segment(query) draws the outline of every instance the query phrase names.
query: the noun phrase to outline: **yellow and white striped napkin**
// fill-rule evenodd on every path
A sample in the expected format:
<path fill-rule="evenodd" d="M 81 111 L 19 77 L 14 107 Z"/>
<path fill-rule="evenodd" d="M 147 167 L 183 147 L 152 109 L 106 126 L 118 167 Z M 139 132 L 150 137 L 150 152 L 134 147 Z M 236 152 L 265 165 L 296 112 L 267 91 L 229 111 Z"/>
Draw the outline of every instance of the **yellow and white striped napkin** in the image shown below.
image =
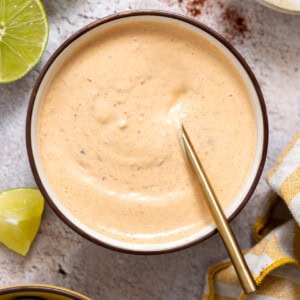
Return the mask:
<path fill-rule="evenodd" d="M 207 274 L 205 290 L 202 299 L 205 300 L 234 300 L 238 299 L 261 300 L 275 300 L 279 299 L 292 300 L 300 300 L 300 130 L 288 146 L 283 152 L 279 158 L 277 163 L 267 176 L 267 181 L 275 193 L 267 202 L 261 213 L 257 219 L 254 228 L 254 235 L 259 242 L 254 247 L 249 250 L 245 251 L 245 258 L 256 281 L 259 287 L 257 292 L 246 296 L 242 290 L 237 277 L 233 268 L 229 261 L 219 263 L 210 267 Z"/>

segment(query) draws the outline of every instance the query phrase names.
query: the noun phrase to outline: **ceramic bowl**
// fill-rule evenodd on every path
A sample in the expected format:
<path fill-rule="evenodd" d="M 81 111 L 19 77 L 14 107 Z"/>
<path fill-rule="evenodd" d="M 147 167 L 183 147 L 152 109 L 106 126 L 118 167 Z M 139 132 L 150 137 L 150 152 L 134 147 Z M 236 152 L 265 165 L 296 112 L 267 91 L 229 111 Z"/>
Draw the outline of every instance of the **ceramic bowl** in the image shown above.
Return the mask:
<path fill-rule="evenodd" d="M 79 293 L 72 291 L 68 289 L 56 286 L 40 284 L 20 284 L 22 285 L 17 285 L 0 288 L 0 299 L 3 300 L 63 300 L 91 300 L 91 299 Z"/>
<path fill-rule="evenodd" d="M 300 1 L 298 0 L 256 0 L 260 3 L 267 7 L 277 11 L 289 14 L 300 14 Z"/>
<path fill-rule="evenodd" d="M 136 244 L 119 241 L 109 238 L 94 231 L 83 224 L 70 213 L 60 202 L 60 201 L 53 191 L 46 177 L 40 161 L 37 137 L 37 126 L 39 114 L 43 101 L 43 96 L 49 83 L 61 65 L 80 45 L 100 32 L 113 26 L 134 21 L 152 20 L 164 23 L 172 23 L 192 31 L 208 40 L 221 50 L 237 69 L 244 81 L 249 91 L 256 120 L 257 133 L 257 142 L 255 158 L 251 171 L 247 179 L 245 184 L 234 202 L 226 212 L 226 216 L 231 220 L 239 213 L 249 199 L 255 188 L 259 180 L 264 164 L 266 156 L 268 139 L 268 126 L 266 109 L 262 94 L 258 84 L 250 68 L 242 57 L 228 41 L 208 27 L 192 19 L 179 15 L 158 11 L 132 11 L 113 15 L 97 21 L 85 27 L 76 33 L 60 46 L 50 59 L 42 71 L 36 83 L 31 96 L 27 117 L 27 130 L 26 128 L 28 154 L 32 170 L 37 183 L 41 191 L 51 206 L 61 219 L 77 232 L 88 239 L 96 243 L 115 250 L 132 253 L 145 254 L 153 254 L 169 252 L 182 249 L 204 240 L 212 235 L 216 232 L 215 226 L 212 224 L 206 227 L 192 236 L 171 242 L 156 244 Z"/>

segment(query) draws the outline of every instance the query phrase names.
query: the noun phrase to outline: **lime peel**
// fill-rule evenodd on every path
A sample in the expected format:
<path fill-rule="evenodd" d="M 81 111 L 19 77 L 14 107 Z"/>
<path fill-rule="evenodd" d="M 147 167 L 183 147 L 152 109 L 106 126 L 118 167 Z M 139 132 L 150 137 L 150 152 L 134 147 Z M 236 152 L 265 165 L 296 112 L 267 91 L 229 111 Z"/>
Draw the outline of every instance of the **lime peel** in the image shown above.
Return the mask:
<path fill-rule="evenodd" d="M 38 189 L 28 188 L 18 188 L 4 191 L 0 193 L 0 242 L 10 249 L 21 255 L 25 256 L 28 252 L 33 241 L 39 229 L 44 208 L 44 198 Z"/>
<path fill-rule="evenodd" d="M 40 61 L 47 44 L 49 33 L 49 25 L 47 16 L 43 5 L 40 0 L 28 0 L 24 1 L 14 0 L 0 0 L 0 83 L 7 83 L 15 81 L 21 78 L 29 72 Z"/>

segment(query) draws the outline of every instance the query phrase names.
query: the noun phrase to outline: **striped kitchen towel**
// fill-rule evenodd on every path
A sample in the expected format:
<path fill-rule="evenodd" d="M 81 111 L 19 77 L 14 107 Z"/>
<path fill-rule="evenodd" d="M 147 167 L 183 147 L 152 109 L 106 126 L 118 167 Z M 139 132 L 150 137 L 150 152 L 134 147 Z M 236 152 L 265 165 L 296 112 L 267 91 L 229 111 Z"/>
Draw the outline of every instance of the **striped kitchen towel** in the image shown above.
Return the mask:
<path fill-rule="evenodd" d="M 256 221 L 254 228 L 254 235 L 259 242 L 249 250 L 245 251 L 245 258 L 256 281 L 259 287 L 257 292 L 246 296 L 242 291 L 238 279 L 232 266 L 229 261 L 219 263 L 210 267 L 206 277 L 206 284 L 204 293 L 202 297 L 203 300 L 233 300 L 237 299 L 262 300 L 275 300 L 279 299 L 294 300 L 300 300 L 300 130 L 288 146 L 283 152 L 279 158 L 277 163 L 267 176 L 267 180 L 275 194 L 267 201 L 265 206 Z"/>

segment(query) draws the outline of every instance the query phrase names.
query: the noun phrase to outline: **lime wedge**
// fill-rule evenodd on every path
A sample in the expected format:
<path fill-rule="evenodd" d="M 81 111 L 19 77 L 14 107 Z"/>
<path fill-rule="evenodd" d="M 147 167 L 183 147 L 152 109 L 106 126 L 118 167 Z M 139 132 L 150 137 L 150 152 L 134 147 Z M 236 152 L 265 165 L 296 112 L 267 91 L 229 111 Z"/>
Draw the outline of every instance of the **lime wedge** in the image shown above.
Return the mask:
<path fill-rule="evenodd" d="M 10 249 L 22 255 L 26 255 L 37 233 L 39 228 L 44 207 L 44 200 L 39 190 L 28 188 L 19 188 L 0 192 L 0 242 Z"/>
<path fill-rule="evenodd" d="M 48 39 L 49 25 L 43 4 L 38 0 L 0 0 L 0 83 L 6 83 L 14 81 L 22 77 L 30 71 L 39 61 L 46 47 Z"/>

